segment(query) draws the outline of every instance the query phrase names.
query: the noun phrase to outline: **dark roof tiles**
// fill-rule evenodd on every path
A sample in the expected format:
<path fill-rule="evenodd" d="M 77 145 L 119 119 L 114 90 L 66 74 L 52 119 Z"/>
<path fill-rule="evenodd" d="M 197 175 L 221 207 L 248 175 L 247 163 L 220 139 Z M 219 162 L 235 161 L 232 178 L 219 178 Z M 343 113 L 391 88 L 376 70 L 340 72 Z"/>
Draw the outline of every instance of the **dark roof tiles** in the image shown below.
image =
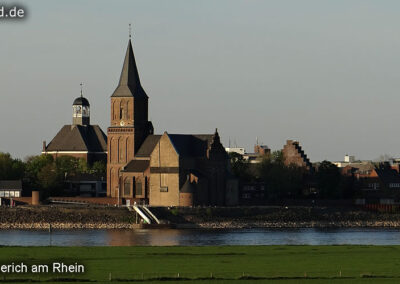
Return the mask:
<path fill-rule="evenodd" d="M 210 134 L 204 135 L 177 134 L 176 134 L 168 134 L 169 137 L 175 149 L 180 156 L 186 157 L 190 156 L 195 157 L 205 156 L 207 150 L 211 144 L 213 139 L 214 135 Z"/>
<path fill-rule="evenodd" d="M 381 180 L 383 182 L 386 184 L 395 183 L 400 183 L 400 176 L 398 172 L 396 170 L 388 168 L 383 168 L 381 169 L 375 169 L 376 172 L 378 176 Z"/>
<path fill-rule="evenodd" d="M 194 184 L 189 181 L 191 180 L 187 179 L 183 186 L 181 187 L 180 192 L 183 193 L 194 193 L 196 190 L 196 188 Z"/>
<path fill-rule="evenodd" d="M 0 190 L 8 190 L 12 189 L 17 190 L 22 190 L 22 181 L 20 180 L 0 180 Z"/>
<path fill-rule="evenodd" d="M 75 99 L 73 103 L 73 105 L 79 105 L 86 106 L 90 106 L 89 102 L 86 98 L 82 97 L 79 97 Z"/>
<path fill-rule="evenodd" d="M 148 160 L 132 160 L 124 167 L 123 171 L 126 172 L 144 172 L 149 167 L 150 163 L 150 161 Z"/>
<path fill-rule="evenodd" d="M 98 125 L 89 125 L 85 126 L 79 125 L 65 125 L 57 134 L 53 139 L 46 147 L 46 151 L 78 151 L 99 152 L 103 152 L 107 151 L 107 137 Z"/>
<path fill-rule="evenodd" d="M 137 157 L 149 157 L 151 154 L 154 148 L 157 144 L 161 137 L 161 135 L 149 135 L 145 140 L 141 146 L 136 154 Z"/>
<path fill-rule="evenodd" d="M 141 99 L 148 97 L 141 85 L 135 59 L 131 42 L 131 40 L 129 40 L 124 61 L 119 83 L 112 96 L 113 97 L 133 97 Z"/>

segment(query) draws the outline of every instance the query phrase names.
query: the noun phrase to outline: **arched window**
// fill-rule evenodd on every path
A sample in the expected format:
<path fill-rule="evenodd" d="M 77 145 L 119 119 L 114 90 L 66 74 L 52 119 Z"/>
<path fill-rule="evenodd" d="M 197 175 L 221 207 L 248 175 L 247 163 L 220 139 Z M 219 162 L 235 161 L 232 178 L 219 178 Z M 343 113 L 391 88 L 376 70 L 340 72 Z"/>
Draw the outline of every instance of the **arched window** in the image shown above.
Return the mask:
<path fill-rule="evenodd" d="M 135 191 L 135 196 L 142 196 L 143 192 L 142 185 L 142 181 L 140 180 L 136 180 L 135 187 L 136 193 Z"/>
<path fill-rule="evenodd" d="M 120 106 L 120 119 L 126 119 L 127 117 L 127 102 L 123 101 L 121 101 Z"/>
<path fill-rule="evenodd" d="M 124 154 L 126 149 L 124 149 L 124 142 L 122 137 L 119 137 L 118 142 L 118 155 L 119 159 L 118 157 L 120 163 L 125 162 L 124 158 Z"/>
<path fill-rule="evenodd" d="M 128 101 L 127 102 L 126 107 L 127 115 L 127 119 L 132 119 L 132 117 L 130 117 L 130 115 L 132 112 L 132 104 L 130 100 Z"/>
<path fill-rule="evenodd" d="M 112 119 L 117 119 L 116 110 L 116 101 L 113 101 L 112 104 L 112 117 L 113 115 Z"/>
<path fill-rule="evenodd" d="M 129 197 L 130 195 L 130 191 L 131 193 L 130 189 L 131 185 L 130 180 L 129 178 L 125 178 L 124 185 L 124 195 L 125 197 Z"/>

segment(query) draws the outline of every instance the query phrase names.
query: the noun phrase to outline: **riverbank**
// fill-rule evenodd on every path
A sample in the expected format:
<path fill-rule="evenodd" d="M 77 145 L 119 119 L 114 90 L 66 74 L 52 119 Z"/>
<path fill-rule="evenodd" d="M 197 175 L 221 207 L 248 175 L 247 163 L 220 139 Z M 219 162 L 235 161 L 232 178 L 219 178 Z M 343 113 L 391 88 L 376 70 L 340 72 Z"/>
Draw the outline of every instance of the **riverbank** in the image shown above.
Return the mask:
<path fill-rule="evenodd" d="M 386 213 L 382 213 L 366 211 L 356 207 L 313 207 L 295 206 L 291 207 L 273 206 L 267 207 L 239 207 L 225 208 L 221 207 L 195 208 L 174 208 L 169 210 L 164 208 L 154 208 L 153 211 L 160 215 L 166 216 L 169 221 L 177 224 L 177 228 L 190 228 L 219 229 L 269 228 L 354 228 L 358 227 L 363 228 L 376 228 L 381 227 L 396 228 L 400 228 L 400 212 Z"/>
<path fill-rule="evenodd" d="M 271 206 L 269 207 L 238 207 L 226 208 L 222 207 L 182 208 L 169 208 L 159 207 L 150 209 L 167 225 L 163 227 L 214 229 L 272 228 L 370 228 L 384 227 L 391 228 L 400 228 L 400 212 L 386 213 L 371 212 L 352 207 L 287 207 Z M 0 229 L 57 229 L 134 229 L 143 228 L 142 224 L 136 224 L 136 214 L 122 207 L 76 206 L 56 205 L 58 206 L 21 206 L 14 208 L 0 207 Z"/>
<path fill-rule="evenodd" d="M 49 229 L 50 227 L 54 229 L 130 229 L 137 228 L 137 224 L 135 224 L 135 215 L 130 212 L 125 208 L 110 207 L 68 206 L 19 206 L 14 208 L 0 207 L 0 229 Z"/>

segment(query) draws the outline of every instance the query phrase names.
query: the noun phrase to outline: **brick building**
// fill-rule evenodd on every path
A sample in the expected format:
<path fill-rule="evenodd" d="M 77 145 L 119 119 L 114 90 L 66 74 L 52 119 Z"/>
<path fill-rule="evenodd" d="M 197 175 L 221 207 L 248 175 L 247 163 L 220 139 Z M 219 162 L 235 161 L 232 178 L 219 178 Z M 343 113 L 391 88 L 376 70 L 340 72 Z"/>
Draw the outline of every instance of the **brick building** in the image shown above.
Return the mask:
<path fill-rule="evenodd" d="M 367 203 L 368 204 L 391 204 L 400 202 L 400 175 L 398 171 L 398 167 L 392 167 L 389 165 L 381 164 L 372 169 L 368 175 L 359 176 L 355 176 L 356 195 L 358 199 L 364 199 L 363 204 Z"/>
<path fill-rule="evenodd" d="M 284 146 L 282 151 L 284 163 L 287 167 L 291 164 L 293 164 L 299 167 L 303 167 L 310 171 L 313 171 L 313 167 L 312 164 L 300 146 L 298 141 L 291 140 L 287 140 L 286 144 Z"/>
<path fill-rule="evenodd" d="M 106 161 L 107 153 L 107 138 L 105 134 L 99 126 L 90 124 L 90 105 L 88 100 L 82 95 L 74 100 L 72 108 L 73 112 L 72 123 L 71 125 L 64 125 L 61 129 L 51 141 L 50 143 L 46 145 L 46 141 L 43 142 L 42 154 L 48 154 L 56 158 L 60 156 L 72 156 L 76 158 L 82 158 L 91 164 L 96 161 Z"/>
<path fill-rule="evenodd" d="M 237 193 L 236 183 L 228 178 L 229 159 L 222 145 L 217 131 L 213 134 L 200 135 L 182 134 L 170 134 L 165 132 L 161 135 L 154 135 L 153 125 L 148 119 L 148 97 L 141 85 L 133 51 L 131 40 L 129 39 L 119 83 L 111 97 L 111 124 L 108 130 L 107 185 L 107 196 L 159 206 L 190 206 L 199 204 L 210 205 L 222 205 L 234 202 L 238 198 L 230 198 Z"/>

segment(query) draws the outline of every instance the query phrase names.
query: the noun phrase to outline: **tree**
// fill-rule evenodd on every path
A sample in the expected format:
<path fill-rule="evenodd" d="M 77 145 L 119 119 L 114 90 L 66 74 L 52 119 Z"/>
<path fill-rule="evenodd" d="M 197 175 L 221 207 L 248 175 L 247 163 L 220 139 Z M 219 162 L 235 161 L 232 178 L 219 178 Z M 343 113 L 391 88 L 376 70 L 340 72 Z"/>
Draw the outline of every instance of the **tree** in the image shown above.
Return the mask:
<path fill-rule="evenodd" d="M 55 161 L 57 174 L 58 174 L 60 178 L 64 179 L 69 176 L 75 176 L 78 174 L 80 174 L 88 172 L 88 166 L 86 161 L 82 158 L 77 158 L 70 156 L 59 156 L 61 157 L 57 157 Z"/>
<path fill-rule="evenodd" d="M 252 179 L 251 175 L 249 171 L 249 164 L 246 162 L 241 154 L 234 152 L 230 152 L 229 154 L 231 169 L 233 174 L 240 179 L 243 180 L 247 181 Z"/>
<path fill-rule="evenodd" d="M 300 195 L 303 185 L 303 181 L 304 169 L 300 168 L 295 165 L 284 166 L 283 159 L 282 151 L 274 151 L 269 158 L 264 159 L 259 165 L 258 172 L 259 170 L 259 175 L 264 182 L 265 182 L 268 193 L 270 199 L 277 199 L 285 197 L 291 198 Z"/>
<path fill-rule="evenodd" d="M 271 162 L 279 164 L 283 164 L 284 159 L 283 158 L 283 154 L 282 150 L 276 150 L 278 151 L 273 151 L 270 156 L 270 158 Z"/>
<path fill-rule="evenodd" d="M 338 198 L 342 196 L 341 187 L 339 186 L 341 182 L 341 174 L 339 168 L 331 162 L 325 160 L 321 162 L 318 168 L 316 175 L 317 182 L 319 190 L 320 197 L 325 198 Z"/>
<path fill-rule="evenodd" d="M 28 183 L 28 187 L 31 189 L 41 189 L 41 185 L 38 179 L 38 175 L 44 167 L 48 165 L 53 163 L 54 161 L 53 157 L 50 155 L 40 155 L 38 156 L 31 156 L 26 159 L 25 166 L 25 173 L 24 175 Z"/>
<path fill-rule="evenodd" d="M 0 152 L 0 180 L 14 180 L 21 179 L 23 178 L 25 165 L 24 164 L 21 160 L 17 159 L 13 159 L 9 153 L 4 153 Z"/>
<path fill-rule="evenodd" d="M 379 163 L 385 162 L 389 162 L 390 160 L 394 159 L 392 155 L 386 154 L 381 154 L 379 157 L 374 160 L 374 162 Z"/>
<path fill-rule="evenodd" d="M 43 167 L 39 172 L 37 177 L 40 187 L 49 193 L 60 187 L 60 178 L 57 172 L 57 170 L 54 163 L 50 164 L 48 164 Z"/>
<path fill-rule="evenodd" d="M 90 172 L 94 174 L 97 178 L 105 178 L 106 176 L 106 163 L 102 161 L 95 161 L 91 167 Z"/>

